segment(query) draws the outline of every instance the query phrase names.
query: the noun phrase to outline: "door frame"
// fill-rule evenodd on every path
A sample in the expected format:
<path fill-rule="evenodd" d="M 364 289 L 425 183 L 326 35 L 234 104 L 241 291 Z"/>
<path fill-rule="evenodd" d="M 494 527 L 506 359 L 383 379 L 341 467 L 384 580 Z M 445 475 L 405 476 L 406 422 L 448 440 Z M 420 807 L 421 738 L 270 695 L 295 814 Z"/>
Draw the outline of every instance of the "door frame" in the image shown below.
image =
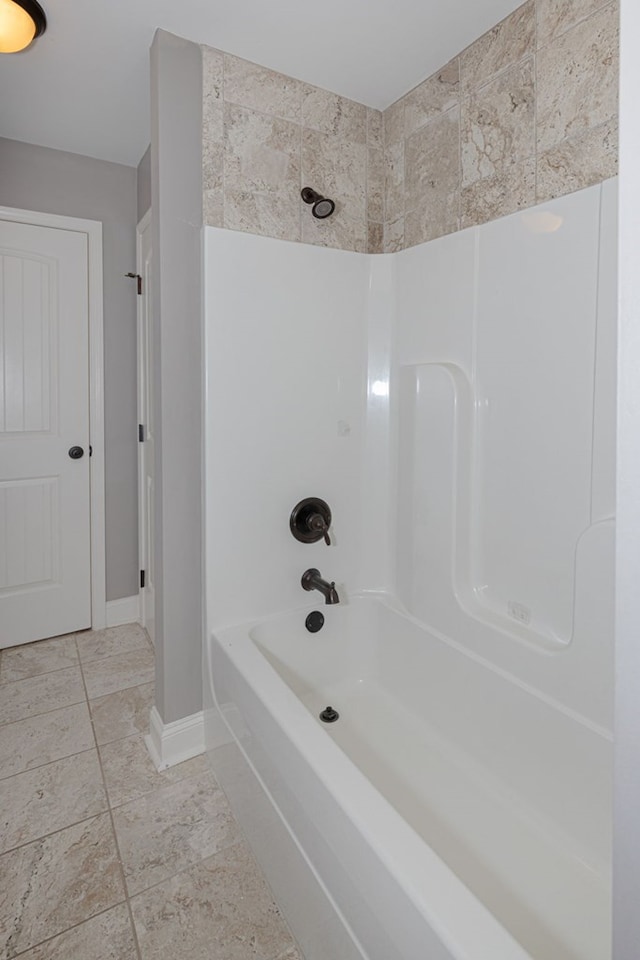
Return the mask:
<path fill-rule="evenodd" d="M 0 206 L 0 219 L 21 223 L 82 233 L 86 234 L 88 246 L 89 408 L 89 425 L 91 450 L 90 463 L 90 503 L 91 571 L 91 626 L 94 630 L 106 628 L 106 526 L 105 503 L 104 382 L 104 344 L 102 222 L 34 211 Z"/>
<path fill-rule="evenodd" d="M 143 286 L 142 295 L 137 298 L 137 408 L 138 424 L 142 424 L 146 434 L 147 424 L 143 409 L 146 389 L 144 345 L 142 334 L 143 326 L 143 309 L 147 309 L 147 291 Z M 140 571 L 144 570 L 148 573 L 148 559 L 146 555 L 146 495 L 144 469 L 146 452 L 144 442 L 138 442 L 138 558 Z M 136 272 L 140 276 L 143 270 L 141 242 L 143 233 L 151 224 L 152 211 L 150 207 L 136 225 Z M 145 589 L 139 579 L 139 612 L 141 625 L 146 626 L 147 616 Z"/>

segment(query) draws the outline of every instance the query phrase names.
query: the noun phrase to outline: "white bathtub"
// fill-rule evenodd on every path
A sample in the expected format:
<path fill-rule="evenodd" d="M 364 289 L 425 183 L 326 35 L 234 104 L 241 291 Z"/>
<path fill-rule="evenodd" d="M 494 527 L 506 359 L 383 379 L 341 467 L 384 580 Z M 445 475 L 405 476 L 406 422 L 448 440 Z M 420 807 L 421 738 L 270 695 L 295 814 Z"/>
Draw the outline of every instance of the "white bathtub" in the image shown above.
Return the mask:
<path fill-rule="evenodd" d="M 332 607 L 317 604 L 258 624 L 226 628 L 211 638 L 208 658 L 217 704 L 238 744 L 353 943 L 352 955 L 379 960 L 600 960 L 610 959 L 610 798 L 612 743 L 607 734 L 402 614 L 386 598 L 368 596 Z M 346 953 L 325 956 L 298 915 L 287 917 L 310 959 L 344 960 Z M 308 633 L 303 624 L 307 611 L 321 609 L 327 621 L 319 634 Z M 317 714 L 330 703 L 341 715 L 331 726 L 320 722 Z M 262 860 L 268 877 L 274 869 L 272 854 Z M 278 892 L 286 872 L 276 867 Z"/>

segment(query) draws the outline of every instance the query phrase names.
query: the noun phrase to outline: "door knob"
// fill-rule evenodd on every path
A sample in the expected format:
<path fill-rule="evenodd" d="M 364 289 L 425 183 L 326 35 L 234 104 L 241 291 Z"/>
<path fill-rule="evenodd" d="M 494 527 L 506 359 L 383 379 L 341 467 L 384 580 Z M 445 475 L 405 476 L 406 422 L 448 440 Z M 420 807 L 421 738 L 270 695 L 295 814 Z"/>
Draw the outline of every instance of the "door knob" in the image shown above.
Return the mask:
<path fill-rule="evenodd" d="M 83 448 L 79 446 L 73 446 L 69 449 L 68 454 L 70 458 L 76 460 L 82 458 L 84 454 Z"/>

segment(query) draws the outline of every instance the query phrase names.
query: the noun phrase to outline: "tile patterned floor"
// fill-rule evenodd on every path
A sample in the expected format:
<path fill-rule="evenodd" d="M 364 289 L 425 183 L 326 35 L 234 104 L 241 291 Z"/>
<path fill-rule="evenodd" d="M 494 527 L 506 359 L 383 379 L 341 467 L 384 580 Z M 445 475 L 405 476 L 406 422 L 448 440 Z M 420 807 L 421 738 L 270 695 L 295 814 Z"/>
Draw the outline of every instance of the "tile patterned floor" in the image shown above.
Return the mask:
<path fill-rule="evenodd" d="M 158 774 L 149 759 L 143 739 L 153 699 L 153 653 L 144 630 L 135 624 L 101 631 L 89 631 L 2 651 L 0 658 L 0 960 L 245 960 L 303 960 L 204 756 Z"/>

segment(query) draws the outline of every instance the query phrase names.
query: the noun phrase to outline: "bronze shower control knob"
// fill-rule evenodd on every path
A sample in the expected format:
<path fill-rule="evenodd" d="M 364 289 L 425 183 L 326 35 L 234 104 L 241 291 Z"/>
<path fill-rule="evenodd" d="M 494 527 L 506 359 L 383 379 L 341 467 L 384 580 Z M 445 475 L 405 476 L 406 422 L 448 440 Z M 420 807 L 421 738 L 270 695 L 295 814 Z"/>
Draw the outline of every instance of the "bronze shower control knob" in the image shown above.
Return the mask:
<path fill-rule="evenodd" d="M 332 518 L 331 511 L 327 503 L 319 498 L 311 497 L 300 501 L 293 509 L 290 519 L 290 528 L 293 535 L 298 541 L 305 543 L 314 543 L 324 538 L 325 542 L 330 546 L 329 530 Z"/>

